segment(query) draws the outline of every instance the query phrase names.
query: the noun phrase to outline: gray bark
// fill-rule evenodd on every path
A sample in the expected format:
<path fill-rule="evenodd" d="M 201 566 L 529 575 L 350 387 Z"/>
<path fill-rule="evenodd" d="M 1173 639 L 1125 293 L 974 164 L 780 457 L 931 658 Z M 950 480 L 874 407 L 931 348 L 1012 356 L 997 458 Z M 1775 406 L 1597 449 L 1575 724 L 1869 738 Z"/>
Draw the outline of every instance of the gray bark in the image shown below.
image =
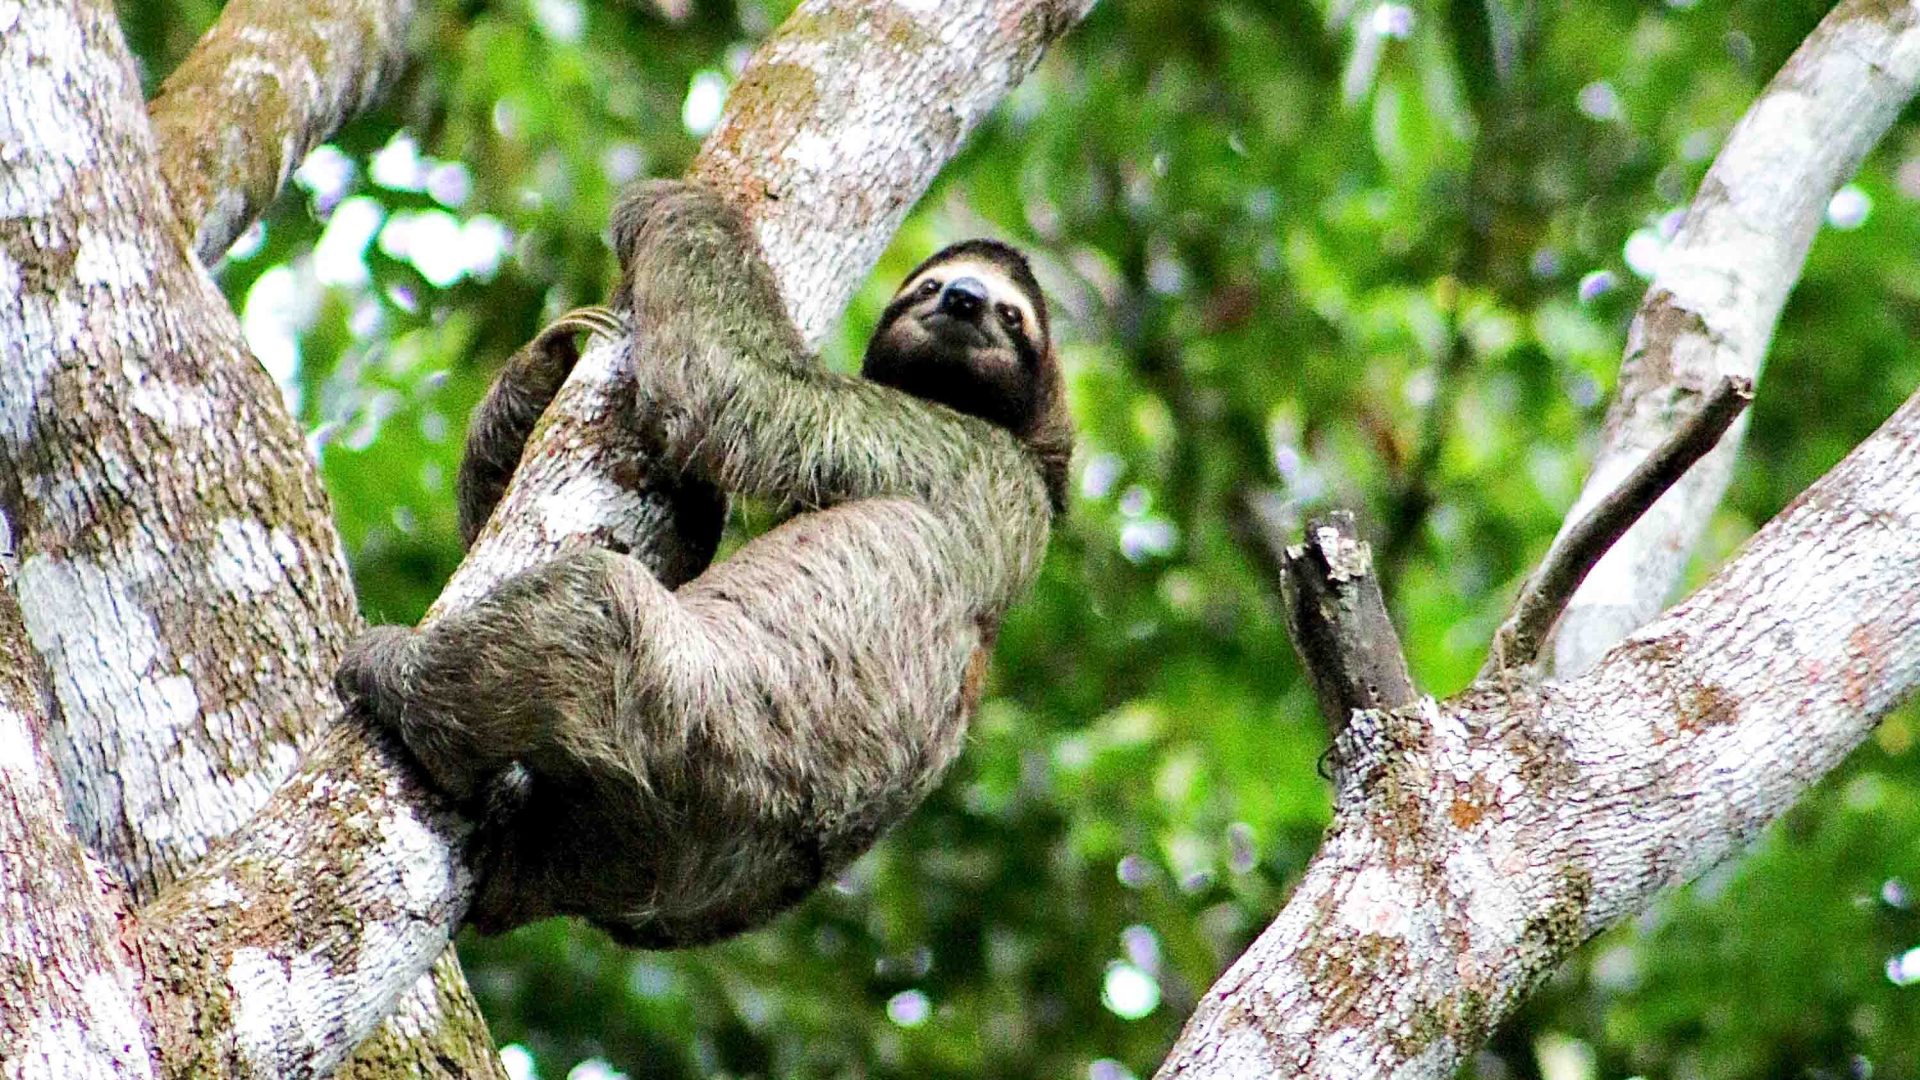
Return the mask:
<path fill-rule="evenodd" d="M 53 699 L 10 592 L 0 589 L 0 656 L 21 658 L 16 664 L 0 665 L 0 884 L 0 958 L 0 1003 L 0 1075 L 103 1080 L 153 1077 L 147 1016 L 140 996 L 139 965 L 116 933 L 117 920 L 130 916 L 128 901 L 109 873 L 86 853 L 68 827 L 65 802 L 50 752 Z M 0 587 L 13 584 L 7 566 L 0 562 Z"/>
<path fill-rule="evenodd" d="M 14 589 L 32 643 L 47 667 L 58 704 L 52 750 L 78 838 L 142 902 L 150 900 L 260 809 L 324 721 L 331 667 L 359 622 L 324 491 L 275 387 L 246 350 L 233 314 L 170 222 L 206 193 L 197 183 L 172 191 L 155 163 L 171 163 L 182 178 L 201 154 L 186 143 L 208 137 L 237 155 L 257 145 L 278 154 L 323 137 L 348 116 L 347 101 L 297 132 L 219 110 L 243 109 L 241 98 L 197 85 L 218 75 L 215 59 L 241 59 L 224 41 L 246 40 L 262 51 L 299 34 L 300 8 L 281 8 L 273 26 L 249 24 L 249 6 L 233 7 L 171 81 L 156 110 L 165 140 L 151 126 L 110 8 L 38 2 L 21 7 L 0 48 L 0 123 L 9 133 L 4 255 L 17 301 L 0 314 L 0 493 L 20 562 Z M 383 1037 L 368 1054 L 423 1075 L 454 1071 L 503 1076 L 452 954 L 407 1003 L 416 1035 Z M 290 166 L 253 175 L 254 211 L 278 188 Z M 268 68 L 243 64 L 252 74 L 235 80 L 258 94 Z"/>
<path fill-rule="evenodd" d="M 172 197 L 172 206 L 201 261 L 211 267 L 275 197 L 306 154 L 373 101 L 403 66 L 417 0 L 234 0 L 161 87 L 149 109 L 158 144 L 160 172 Z"/>
<path fill-rule="evenodd" d="M 1840 761 L 1920 680 L 1920 582 L 1913 570 L 1920 543 L 1920 395 L 1770 525 L 1696 595 L 1632 636 L 1582 677 L 1539 687 L 1493 678 L 1442 704 L 1428 699 L 1407 710 L 1356 714 L 1339 743 L 1348 764 L 1329 835 L 1280 916 L 1208 993 L 1159 1074 L 1164 1077 L 1446 1077 L 1574 947 L 1741 847 Z"/>

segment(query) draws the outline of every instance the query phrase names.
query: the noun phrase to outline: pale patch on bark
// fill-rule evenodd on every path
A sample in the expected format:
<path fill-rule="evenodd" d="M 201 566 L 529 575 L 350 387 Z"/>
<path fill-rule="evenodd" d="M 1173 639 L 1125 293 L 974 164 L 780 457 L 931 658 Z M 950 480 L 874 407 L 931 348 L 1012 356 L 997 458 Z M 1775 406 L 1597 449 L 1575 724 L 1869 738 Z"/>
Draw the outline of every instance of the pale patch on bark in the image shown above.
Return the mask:
<path fill-rule="evenodd" d="M 22 613 L 37 650 L 47 657 L 63 701 L 124 701 L 139 712 L 159 740 L 170 740 L 197 715 L 199 705 L 192 680 L 176 670 L 169 673 L 162 661 L 161 639 L 155 620 L 144 612 L 125 582 L 141 573 L 130 561 L 106 566 L 86 558 L 61 559 L 34 554 L 23 561 L 18 574 Z M 92 612 L 84 633 L 76 630 L 74 616 L 78 612 Z"/>
<path fill-rule="evenodd" d="M 568 536 L 600 529 L 616 527 L 645 505 L 644 496 L 598 477 L 579 477 L 556 490 L 541 496 L 535 503 L 538 525 L 550 536 Z"/>
<path fill-rule="evenodd" d="M 122 368 L 129 385 L 127 400 L 133 410 L 165 428 L 179 430 L 215 422 L 217 404 L 211 395 L 198 387 L 165 380 L 128 363 Z"/>
<path fill-rule="evenodd" d="M 66 196 L 66 183 L 94 158 L 94 146 L 87 136 L 91 125 L 84 124 L 63 91 L 62 81 L 67 61 L 86 47 L 77 21 L 64 9 L 43 7 L 27 10 L 22 4 L 0 1 L 0 24 L 9 27 L 0 38 L 0 85 L 8 89 L 0 104 L 0 146 L 8 147 L 8 168 L 0 171 L 0 218 L 40 216 Z"/>
<path fill-rule="evenodd" d="M 130 1011 L 132 1005 L 122 991 L 118 1001 L 105 1003 L 93 1001 L 87 1022 L 45 1013 L 31 1021 L 22 1045 L 8 1048 L 8 1057 L 0 1063 L 0 1077 L 13 1080 L 134 1080 L 154 1076 L 150 1060 L 132 1051 L 142 1046 L 137 1016 L 127 1010 L 116 1017 L 109 1009 L 115 1005 Z"/>
<path fill-rule="evenodd" d="M 113 286 L 124 290 L 150 287 L 148 268 L 151 258 L 133 239 L 98 230 L 82 228 L 73 266 L 73 281 L 82 287 L 97 286 Z"/>
<path fill-rule="evenodd" d="M 268 1076 L 285 1067 L 289 1048 L 309 1048 L 322 1044 L 329 1034 L 314 1021 L 321 1015 L 323 1000 L 330 992 L 331 973 L 313 957 L 298 955 L 283 959 L 263 949 L 243 948 L 236 951 L 226 972 L 231 992 L 233 1030 L 237 1045 L 255 1075 Z"/>
<path fill-rule="evenodd" d="M 0 298 L 4 298 L 11 303 L 18 304 L 22 293 L 23 283 L 20 264 L 7 253 L 4 249 L 0 249 Z"/>
<path fill-rule="evenodd" d="M 445 846 L 440 836 L 411 814 L 399 814 L 382 819 L 378 825 L 382 844 L 380 851 L 397 867 L 402 900 L 409 911 L 431 913 L 442 901 L 449 881 L 446 871 Z"/>
<path fill-rule="evenodd" d="M 264 595 L 280 587 L 287 575 L 281 560 L 288 552 L 292 542 L 283 529 L 270 531 L 256 520 L 246 519 L 224 519 L 215 524 L 215 538 L 210 557 L 210 570 L 216 582 L 229 593 L 242 597 Z"/>
<path fill-rule="evenodd" d="M 1418 902 L 1418 893 L 1397 881 L 1394 873 L 1385 866 L 1373 865 L 1365 868 L 1351 885 L 1355 897 L 1341 908 L 1341 916 L 1345 924 L 1357 932 L 1376 937 L 1398 937 L 1403 935 L 1407 927 L 1409 908 Z"/>
<path fill-rule="evenodd" d="M 25 775 L 37 772 L 38 766 L 32 733 L 27 724 L 27 719 L 16 710 L 0 704 L 0 772 L 9 772 Z"/>
<path fill-rule="evenodd" d="M 220 908 L 234 906 L 244 909 L 249 906 L 246 894 L 230 882 L 223 879 L 209 883 L 200 893 L 199 897 L 202 903 L 209 908 Z"/>

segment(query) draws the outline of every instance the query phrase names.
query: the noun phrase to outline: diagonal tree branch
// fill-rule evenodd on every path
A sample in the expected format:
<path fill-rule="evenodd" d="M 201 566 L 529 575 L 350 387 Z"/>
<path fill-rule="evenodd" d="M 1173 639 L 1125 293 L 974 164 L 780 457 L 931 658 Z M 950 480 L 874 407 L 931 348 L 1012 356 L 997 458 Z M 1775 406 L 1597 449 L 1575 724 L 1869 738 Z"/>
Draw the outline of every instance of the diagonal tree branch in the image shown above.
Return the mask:
<path fill-rule="evenodd" d="M 272 201 L 305 155 L 373 101 L 404 65 L 417 0 L 234 0 L 164 83 L 149 107 L 157 143 L 159 167 L 175 212 L 201 262 L 211 267 Z"/>
<path fill-rule="evenodd" d="M 1736 851 L 1857 745 L 1920 681 L 1920 584 L 1911 567 L 1920 543 L 1920 394 L 1764 530 L 1698 594 L 1636 634 L 1581 678 L 1537 687 L 1481 684 L 1447 702 L 1357 715 L 1342 739 L 1353 756 L 1328 837 L 1280 916 L 1208 993 L 1159 1076 L 1447 1077 L 1541 978 L 1590 936 L 1643 908 L 1655 894 Z"/>
<path fill-rule="evenodd" d="M 1620 482 L 1619 486 L 1564 530 L 1562 536 L 1524 586 L 1510 614 L 1496 632 L 1480 677 L 1531 665 L 1568 601 L 1595 565 L 1635 522 L 1700 459 L 1713 450 L 1752 401 L 1752 380 L 1728 375 L 1704 398 L 1698 411 L 1683 421 L 1664 444 L 1654 450 Z"/>
<path fill-rule="evenodd" d="M 1835 190 L 1848 179 L 1920 87 L 1920 3 L 1844 0 L 1827 16 L 1747 112 L 1706 176 L 1630 330 L 1619 382 L 1589 479 L 1555 544 L 1699 407 L 1700 402 L 1723 375 L 1757 379 L 1777 319 Z M 1723 442 L 1690 471 L 1606 554 L 1571 600 L 1553 635 L 1554 667 L 1563 674 L 1576 674 L 1665 605 L 1728 482 L 1745 424 L 1741 420 Z"/>
<path fill-rule="evenodd" d="M 391 749 L 356 726 L 335 728 L 243 836 L 146 911 L 141 939 L 184 984 L 208 987 L 201 995 L 176 995 L 175 1025 L 216 1033 L 214 1066 L 244 1075 L 309 1076 L 324 1073 L 442 948 L 467 903 L 470 884 L 461 856 L 471 826 L 421 791 Z M 992 104 L 1030 70 L 1048 43 L 1085 13 L 1092 0 L 1010 0 L 910 9 L 883 0 L 805 3 L 758 55 L 694 174 L 734 192 L 753 215 L 797 321 L 818 333 L 918 195 Z M 461 603 L 505 575 L 569 546 L 598 541 L 628 545 L 643 557 L 671 546 L 672 505 L 634 469 L 637 451 L 611 397 L 625 348 L 601 340 L 583 356 L 489 526 L 439 603 Z M 802 196 L 817 186 L 837 194 L 823 203 Z M 237 1017 L 232 1033 L 217 1032 L 226 1016 Z M 299 1023 L 284 1019 L 297 998 Z"/>

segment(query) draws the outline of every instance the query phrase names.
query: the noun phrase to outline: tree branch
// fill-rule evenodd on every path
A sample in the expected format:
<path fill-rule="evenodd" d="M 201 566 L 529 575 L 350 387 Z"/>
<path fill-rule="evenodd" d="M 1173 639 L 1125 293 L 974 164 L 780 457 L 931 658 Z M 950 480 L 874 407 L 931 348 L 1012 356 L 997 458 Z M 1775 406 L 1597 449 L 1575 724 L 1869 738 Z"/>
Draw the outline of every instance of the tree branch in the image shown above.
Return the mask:
<path fill-rule="evenodd" d="M 1912 552 L 1920 547 L 1920 394 L 1770 525 L 1695 596 L 1637 634 L 1579 679 L 1535 687 L 1480 684 L 1448 702 L 1364 716 L 1367 756 L 1340 794 L 1330 834 L 1282 914 L 1207 994 L 1159 1076 L 1446 1077 L 1573 948 L 1742 846 L 1840 760 L 1920 681 L 1920 585 L 1912 571 Z"/>
<path fill-rule="evenodd" d="M 27 283 L 16 304 L 0 305 L 0 500 L 21 554 L 16 590 L 25 626 L 58 701 L 52 747 L 79 840 L 139 902 L 155 896 L 264 805 L 329 714 L 331 673 L 348 634 L 360 624 L 324 491 L 276 386 L 245 348 L 234 314 L 167 222 L 169 197 L 156 166 L 156 145 L 110 5 L 90 1 L 30 0 L 9 25 L 0 52 L 0 124 L 14 134 L 4 187 L 14 215 L 0 224 L 0 245 Z M 489 1045 L 475 1049 L 469 1032 L 484 1025 L 451 957 L 442 962 L 444 985 L 419 988 L 409 1002 L 415 1019 L 435 1007 L 452 1022 L 425 1040 L 400 1033 L 374 1049 L 383 1061 L 503 1077 Z M 177 986 L 162 980 L 142 986 L 162 1024 L 161 998 Z M 159 1039 L 163 1061 L 182 1050 Z"/>
<path fill-rule="evenodd" d="M 158 144 L 158 161 L 176 219 L 180 221 L 202 263 L 211 267 L 272 200 L 307 153 L 375 99 L 405 63 L 416 0 L 234 0 L 164 83 L 148 108 Z"/>
<path fill-rule="evenodd" d="M 1368 544 L 1360 540 L 1352 513 L 1337 510 L 1307 525 L 1305 543 L 1287 547 L 1283 557 L 1285 602 L 1289 632 L 1305 666 L 1324 713 L 1336 735 L 1354 710 L 1389 710 L 1409 705 L 1418 698 L 1399 641 L 1386 608 Z"/>
<path fill-rule="evenodd" d="M 1248 497 L 1241 497 L 1235 510 L 1235 526 L 1247 547 L 1264 555 L 1263 569 L 1281 596 L 1290 637 L 1300 658 L 1330 731 L 1337 736 L 1355 710 L 1389 710 L 1411 704 L 1418 698 L 1397 635 L 1386 608 L 1368 544 L 1360 539 L 1353 513 L 1339 509 L 1307 524 L 1304 544 L 1287 545 L 1283 526 Z"/>
<path fill-rule="evenodd" d="M 165 81 L 148 108 L 157 144 L 157 163 L 174 212 L 202 264 L 211 267 L 274 200 L 304 156 L 377 99 L 406 63 L 417 0 L 234 0 Z M 386 1076 L 394 1067 L 427 1068 L 431 1062 L 463 1072 L 499 1074 L 491 1041 L 451 949 L 405 997 L 395 1017 L 339 1074 L 345 1080 L 364 1065 L 371 1075 Z"/>
<path fill-rule="evenodd" d="M 1711 451 L 1752 401 L 1753 383 L 1743 376 L 1724 376 L 1695 412 L 1608 494 L 1561 534 L 1561 538 L 1526 583 L 1511 612 L 1496 633 L 1480 678 L 1532 664 L 1561 612 L 1593 567 L 1632 525 L 1699 460 Z"/>
<path fill-rule="evenodd" d="M 1920 534 L 1920 399 L 1919 395 L 1768 527 L 1695 596 L 1609 653 L 1584 677 L 1543 686 L 1480 684 L 1447 703 L 1356 715 L 1341 740 L 1355 750 L 1327 838 L 1282 914 L 1207 994 L 1160 1076 L 1447 1077 L 1544 975 L 1590 936 L 1643 908 L 1660 888 L 1687 879 L 1737 849 L 1836 764 L 1920 681 L 1920 595 L 1910 565 Z M 1556 546 L 1565 546 L 1603 499 L 1701 411 L 1695 403 L 1725 376 L 1752 377 L 1832 190 L 1851 173 L 1920 82 L 1920 4 L 1845 0 L 1826 18 L 1746 116 L 1708 177 L 1633 328 L 1604 451 Z M 1555 653 L 1562 674 L 1579 670 L 1659 606 L 1724 483 L 1738 434 L 1707 454 L 1604 556 L 1560 621 Z"/>
<path fill-rule="evenodd" d="M 1617 396 L 1610 408 L 1589 480 L 1566 521 L 1569 529 L 1696 411 L 1698 400 L 1725 375 L 1757 379 L 1775 324 L 1834 191 L 1852 175 L 1920 86 L 1920 3 L 1844 0 L 1823 20 L 1735 128 L 1700 188 L 1629 332 Z M 1727 439 L 1695 467 L 1606 554 L 1571 600 L 1553 637 L 1554 666 L 1561 674 L 1576 674 L 1665 605 L 1729 480 L 1743 426 L 1737 423 Z"/>

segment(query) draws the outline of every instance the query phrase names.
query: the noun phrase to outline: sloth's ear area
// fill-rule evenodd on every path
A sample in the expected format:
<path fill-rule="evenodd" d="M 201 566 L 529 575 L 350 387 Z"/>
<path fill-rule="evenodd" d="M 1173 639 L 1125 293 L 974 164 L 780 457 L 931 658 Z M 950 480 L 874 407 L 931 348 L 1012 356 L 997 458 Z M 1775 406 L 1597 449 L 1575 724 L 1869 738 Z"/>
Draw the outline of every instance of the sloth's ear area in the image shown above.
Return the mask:
<path fill-rule="evenodd" d="M 1067 510 L 1071 464 L 1076 432 L 1071 414 L 1067 407 L 1064 383 L 1058 362 L 1057 352 L 1051 342 L 1045 342 L 1034 374 L 1038 383 L 1039 400 L 1032 426 L 1023 439 L 1038 460 L 1054 514 L 1059 515 Z"/>

